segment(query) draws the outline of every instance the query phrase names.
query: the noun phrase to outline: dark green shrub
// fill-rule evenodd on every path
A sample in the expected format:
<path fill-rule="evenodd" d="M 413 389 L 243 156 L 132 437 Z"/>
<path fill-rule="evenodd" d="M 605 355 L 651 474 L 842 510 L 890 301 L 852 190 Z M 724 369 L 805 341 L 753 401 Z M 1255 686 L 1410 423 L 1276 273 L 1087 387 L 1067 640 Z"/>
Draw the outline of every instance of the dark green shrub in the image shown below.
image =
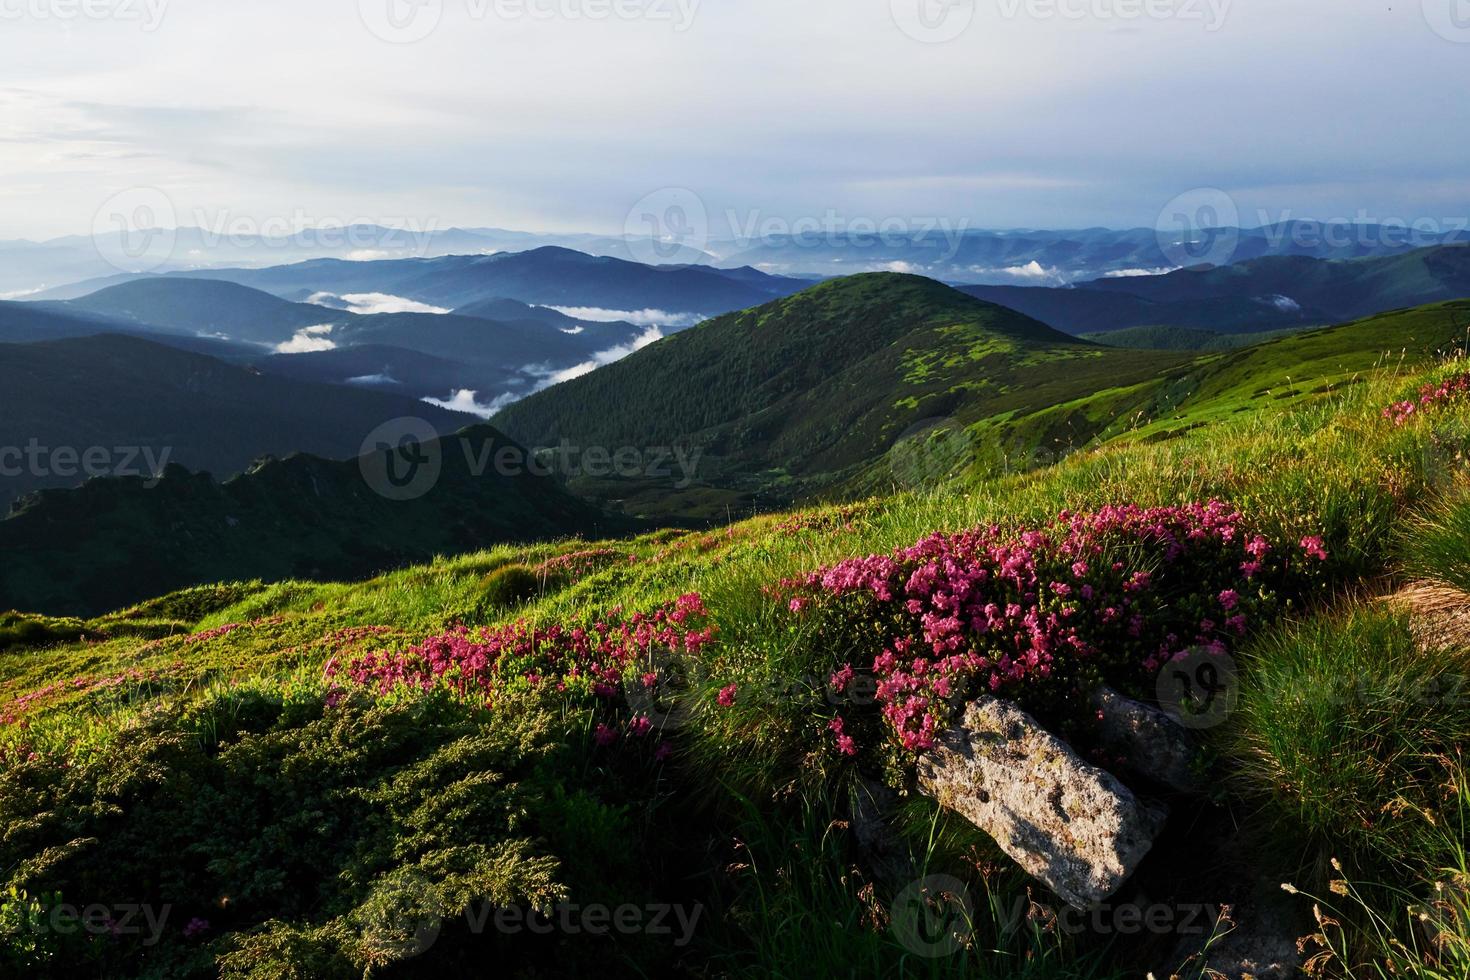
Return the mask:
<path fill-rule="evenodd" d="M 533 569 L 523 564 L 512 564 L 500 568 L 484 577 L 479 586 L 479 608 L 487 614 L 514 608 L 536 598 L 543 590 L 543 582 Z"/>

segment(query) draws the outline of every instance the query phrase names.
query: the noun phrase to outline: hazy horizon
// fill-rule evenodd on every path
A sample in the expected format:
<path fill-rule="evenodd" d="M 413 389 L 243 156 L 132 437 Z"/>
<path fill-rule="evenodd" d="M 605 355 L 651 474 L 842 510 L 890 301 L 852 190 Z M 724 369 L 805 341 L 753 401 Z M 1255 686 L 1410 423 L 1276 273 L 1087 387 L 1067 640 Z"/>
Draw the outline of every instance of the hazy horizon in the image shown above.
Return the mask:
<path fill-rule="evenodd" d="M 674 194 L 692 195 L 708 216 L 710 240 L 767 222 L 940 223 L 969 229 L 1151 227 L 1178 196 L 1217 188 L 1246 228 L 1292 219 L 1449 223 L 1470 212 L 1470 101 L 1461 96 L 1470 25 L 1451 0 L 1422 0 L 1347 15 L 1326 0 L 920 0 L 822 0 L 797 7 L 765 0 L 725 6 L 696 0 L 342 0 L 314 7 L 269 0 L 242 6 L 203 0 L 0 0 L 0 207 L 0 240 L 87 235 L 120 195 L 152 194 L 164 227 L 380 224 L 388 227 L 533 229 L 548 233 L 618 233 Z"/>

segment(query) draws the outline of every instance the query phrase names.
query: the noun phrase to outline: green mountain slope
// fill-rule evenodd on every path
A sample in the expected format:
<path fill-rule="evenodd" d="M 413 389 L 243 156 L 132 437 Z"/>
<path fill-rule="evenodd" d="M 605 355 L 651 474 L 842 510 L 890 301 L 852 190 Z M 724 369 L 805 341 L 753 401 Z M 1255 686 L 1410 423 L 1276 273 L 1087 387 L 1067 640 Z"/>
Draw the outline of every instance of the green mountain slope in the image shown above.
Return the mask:
<path fill-rule="evenodd" d="M 611 519 L 563 492 L 550 478 L 480 465 L 511 441 L 487 426 L 474 426 L 426 448 L 442 461 L 437 481 L 421 497 L 393 501 L 375 491 L 358 460 L 333 461 L 303 454 L 270 460 L 223 483 L 174 465 L 157 482 L 131 478 L 93 480 L 77 490 L 42 491 L 21 501 L 13 515 L 0 523 L 0 549 L 7 557 L 0 569 L 0 608 L 19 608 L 59 615 L 96 615 L 172 589 L 220 580 L 355 579 L 409 563 L 511 541 L 521 542 L 629 530 L 630 522 Z"/>
<path fill-rule="evenodd" d="M 1078 335 L 1082 338 L 1113 347 L 1137 349 L 1195 351 L 1200 352 L 1237 349 L 1295 333 L 1304 328 L 1292 328 L 1256 333 L 1220 333 L 1208 330 L 1173 326 L 1141 326 L 1112 331 L 1103 331 Z"/>
<path fill-rule="evenodd" d="M 577 489 L 601 500 L 620 500 L 631 512 L 703 517 L 773 505 L 847 483 L 876 467 L 883 470 L 885 454 L 905 435 L 940 418 L 965 424 L 1010 413 L 1030 413 L 1109 386 L 1136 384 L 1189 359 L 1173 352 L 1118 351 L 1077 340 L 1009 310 L 976 300 L 930 279 L 893 274 L 867 274 L 825 283 L 788 298 L 714 320 L 660 342 L 614 365 L 528 398 L 497 415 L 496 424 L 531 446 L 556 445 L 564 440 L 582 449 L 684 445 L 702 451 L 695 485 L 681 488 L 658 476 L 630 480 L 573 482 Z"/>
<path fill-rule="evenodd" d="M 1153 438 L 1260 404 L 1312 395 L 1396 356 L 1415 363 L 1464 344 L 1470 302 L 1460 301 L 1393 313 L 1219 353 L 1107 348 L 1086 344 L 1005 309 L 974 300 L 928 279 L 881 274 L 830 282 L 788 299 L 714 321 L 654 345 L 625 361 L 511 406 L 496 417 L 497 424 L 528 444 L 608 448 L 681 445 L 702 451 L 694 481 L 682 487 L 666 476 L 572 480 L 573 490 L 635 514 L 707 520 L 813 497 L 847 497 L 937 481 L 959 470 L 986 473 L 1032 467 L 1113 438 Z"/>

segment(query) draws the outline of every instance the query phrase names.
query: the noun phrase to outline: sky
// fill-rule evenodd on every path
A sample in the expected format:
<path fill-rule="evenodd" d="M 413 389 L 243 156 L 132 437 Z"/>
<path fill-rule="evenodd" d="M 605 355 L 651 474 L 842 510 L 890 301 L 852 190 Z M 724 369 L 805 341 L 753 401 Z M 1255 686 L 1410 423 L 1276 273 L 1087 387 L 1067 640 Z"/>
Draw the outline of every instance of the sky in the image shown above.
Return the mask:
<path fill-rule="evenodd" d="M 626 229 L 648 202 L 690 194 L 708 211 L 712 237 L 759 222 L 946 222 L 975 228 L 1150 226 L 1177 195 L 1220 188 L 1248 227 L 1294 217 L 1452 223 L 1470 213 L 1470 0 L 0 0 L 0 240 L 85 234 L 117 195 L 148 194 L 176 224 L 239 228 L 372 223 L 411 228 L 486 227 L 613 233 Z"/>

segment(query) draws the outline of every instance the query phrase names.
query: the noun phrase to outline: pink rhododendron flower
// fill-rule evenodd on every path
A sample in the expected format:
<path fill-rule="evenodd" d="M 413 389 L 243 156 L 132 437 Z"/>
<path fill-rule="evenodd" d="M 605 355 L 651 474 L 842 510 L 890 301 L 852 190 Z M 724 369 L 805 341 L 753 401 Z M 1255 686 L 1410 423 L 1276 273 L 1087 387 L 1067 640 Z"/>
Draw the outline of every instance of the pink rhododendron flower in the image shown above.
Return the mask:
<path fill-rule="evenodd" d="M 1309 536 L 1301 539 L 1300 545 L 1307 556 L 1325 561 L 1328 557 L 1328 553 L 1325 549 L 1323 539 L 1319 536 Z"/>

